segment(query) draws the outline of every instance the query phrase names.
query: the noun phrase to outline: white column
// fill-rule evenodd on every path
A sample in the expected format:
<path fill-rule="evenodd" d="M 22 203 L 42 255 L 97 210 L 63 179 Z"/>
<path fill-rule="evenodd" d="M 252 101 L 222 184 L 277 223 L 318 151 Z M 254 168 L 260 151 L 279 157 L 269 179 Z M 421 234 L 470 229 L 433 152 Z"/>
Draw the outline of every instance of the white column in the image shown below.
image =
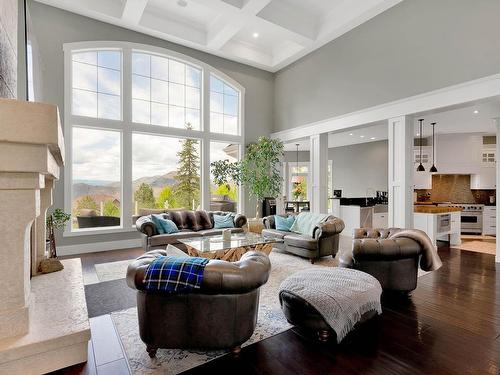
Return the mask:
<path fill-rule="evenodd" d="M 496 203 L 498 207 L 500 200 L 500 191 L 498 188 L 500 185 L 500 163 L 498 162 L 498 158 L 500 155 L 500 118 L 496 118 L 496 161 L 497 159 L 496 166 L 496 188 L 497 186 L 496 193 Z M 496 218 L 496 239 L 497 237 L 496 246 L 496 254 L 495 261 L 500 264 L 500 242 L 499 238 L 500 232 L 500 217 L 497 213 Z"/>
<path fill-rule="evenodd" d="M 328 153 L 328 134 L 326 133 L 310 136 L 310 180 L 312 196 L 310 197 L 311 205 L 311 212 L 318 213 L 327 213 L 327 195 L 328 183 L 327 179 Z"/>
<path fill-rule="evenodd" d="M 413 228 L 413 189 L 412 172 L 413 126 L 412 119 L 409 115 L 388 119 L 388 143 L 389 151 L 388 168 L 389 204 L 388 208 L 389 214 L 389 227 Z"/>

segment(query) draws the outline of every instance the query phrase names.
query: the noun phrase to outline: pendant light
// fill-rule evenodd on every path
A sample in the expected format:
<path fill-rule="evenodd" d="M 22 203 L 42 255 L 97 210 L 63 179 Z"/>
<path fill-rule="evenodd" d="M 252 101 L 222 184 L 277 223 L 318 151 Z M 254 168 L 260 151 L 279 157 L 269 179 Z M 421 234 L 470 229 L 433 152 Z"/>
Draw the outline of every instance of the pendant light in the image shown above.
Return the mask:
<path fill-rule="evenodd" d="M 299 145 L 297 142 L 296 147 L 296 170 L 295 174 L 292 178 L 292 183 L 300 183 L 299 176 L 298 177 L 299 170 L 299 166 L 298 168 L 299 162 Z"/>
<path fill-rule="evenodd" d="M 420 172 L 425 171 L 425 169 L 423 165 L 422 164 L 422 124 L 424 120 L 425 119 L 420 119 L 418 120 L 420 123 L 420 143 L 420 163 L 418 167 L 417 166 L 417 171 Z"/>
<path fill-rule="evenodd" d="M 434 152 L 435 145 L 435 128 L 436 122 L 432 122 L 434 123 L 431 123 L 432 129 L 432 167 L 430 168 L 430 172 L 433 173 L 439 172 L 438 171 L 434 163 L 435 151 Z"/>

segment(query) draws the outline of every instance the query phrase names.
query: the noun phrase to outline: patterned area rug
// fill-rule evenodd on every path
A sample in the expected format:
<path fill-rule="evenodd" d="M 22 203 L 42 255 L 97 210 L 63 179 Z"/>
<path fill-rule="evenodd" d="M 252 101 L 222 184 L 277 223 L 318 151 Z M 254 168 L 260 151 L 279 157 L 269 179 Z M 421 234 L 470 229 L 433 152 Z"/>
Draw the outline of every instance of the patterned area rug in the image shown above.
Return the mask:
<path fill-rule="evenodd" d="M 136 307 L 126 310 L 110 313 L 125 350 L 132 373 L 144 375 L 175 374 L 203 364 L 213 359 L 226 354 L 226 351 L 203 351 L 181 350 L 177 349 L 171 350 L 159 349 L 155 359 L 150 359 L 139 336 L 137 314 Z M 246 346 L 285 331 L 291 327 L 286 320 L 280 308 L 278 297 L 278 289 L 280 284 L 287 276 L 300 270 L 321 266 L 332 267 L 337 266 L 337 261 L 328 256 L 312 266 L 308 260 L 291 255 L 273 251 L 270 255 L 272 270 L 269 280 L 261 289 L 257 326 L 253 336 L 242 346 Z M 101 277 L 108 277 L 109 272 L 103 272 Z M 116 264 L 115 271 L 120 273 L 116 270 L 120 267 Z"/>

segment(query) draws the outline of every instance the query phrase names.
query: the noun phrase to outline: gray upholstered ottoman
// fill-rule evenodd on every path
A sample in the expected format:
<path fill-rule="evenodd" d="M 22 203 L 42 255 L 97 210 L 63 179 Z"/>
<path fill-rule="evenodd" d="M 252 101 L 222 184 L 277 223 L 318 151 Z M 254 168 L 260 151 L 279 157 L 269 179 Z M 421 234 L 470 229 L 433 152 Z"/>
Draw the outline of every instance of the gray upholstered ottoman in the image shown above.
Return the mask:
<path fill-rule="evenodd" d="M 360 271 L 344 268 L 337 268 L 320 267 L 297 272 L 285 279 L 280 286 L 279 293 L 280 304 L 289 323 L 305 329 L 316 331 L 321 341 L 326 341 L 334 334 L 338 343 L 359 323 L 365 321 L 382 312 L 380 298 L 382 291 L 381 285 L 373 276 Z"/>

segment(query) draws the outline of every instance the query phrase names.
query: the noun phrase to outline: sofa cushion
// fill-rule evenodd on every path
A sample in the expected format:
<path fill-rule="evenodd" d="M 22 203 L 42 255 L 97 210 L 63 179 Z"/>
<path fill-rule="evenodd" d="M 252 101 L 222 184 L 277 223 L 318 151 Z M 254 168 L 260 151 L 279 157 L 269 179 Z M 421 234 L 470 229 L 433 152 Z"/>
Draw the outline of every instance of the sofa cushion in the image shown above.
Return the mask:
<path fill-rule="evenodd" d="M 277 230 L 282 231 L 290 232 L 291 228 L 295 221 L 295 216 L 291 216 L 285 217 L 287 218 L 277 215 L 276 214 L 274 218 L 275 220 L 275 226 Z"/>
<path fill-rule="evenodd" d="M 155 225 L 157 229 L 159 234 L 171 234 L 179 232 L 179 230 L 174 222 L 171 220 L 163 217 L 163 215 L 151 214 L 152 220 Z"/>
<path fill-rule="evenodd" d="M 306 235 L 292 234 L 288 234 L 284 236 L 284 241 L 286 245 L 302 248 L 312 250 L 316 250 L 319 242 L 312 237 Z"/>
<path fill-rule="evenodd" d="M 177 232 L 179 233 L 169 234 L 161 234 L 151 237 L 150 238 L 150 245 L 153 246 L 158 246 L 170 244 L 174 244 L 179 242 L 178 239 L 183 238 L 198 237 L 202 237 L 200 236 L 202 235 L 197 232 Z"/>
<path fill-rule="evenodd" d="M 212 229 L 212 223 L 209 215 L 206 211 L 200 210 L 196 211 L 184 210 L 173 210 L 167 212 L 173 222 L 176 224 L 179 229 L 190 229 L 194 231 L 198 231 L 204 229 Z"/>
<path fill-rule="evenodd" d="M 234 216 L 230 214 L 224 215 L 219 215 L 215 214 L 213 215 L 214 221 L 214 229 L 234 228 Z"/>
<path fill-rule="evenodd" d="M 282 231 L 275 229 L 263 229 L 262 232 L 262 236 L 267 237 L 269 237 L 283 239 L 286 235 L 290 235 L 290 232 L 288 231 Z"/>

